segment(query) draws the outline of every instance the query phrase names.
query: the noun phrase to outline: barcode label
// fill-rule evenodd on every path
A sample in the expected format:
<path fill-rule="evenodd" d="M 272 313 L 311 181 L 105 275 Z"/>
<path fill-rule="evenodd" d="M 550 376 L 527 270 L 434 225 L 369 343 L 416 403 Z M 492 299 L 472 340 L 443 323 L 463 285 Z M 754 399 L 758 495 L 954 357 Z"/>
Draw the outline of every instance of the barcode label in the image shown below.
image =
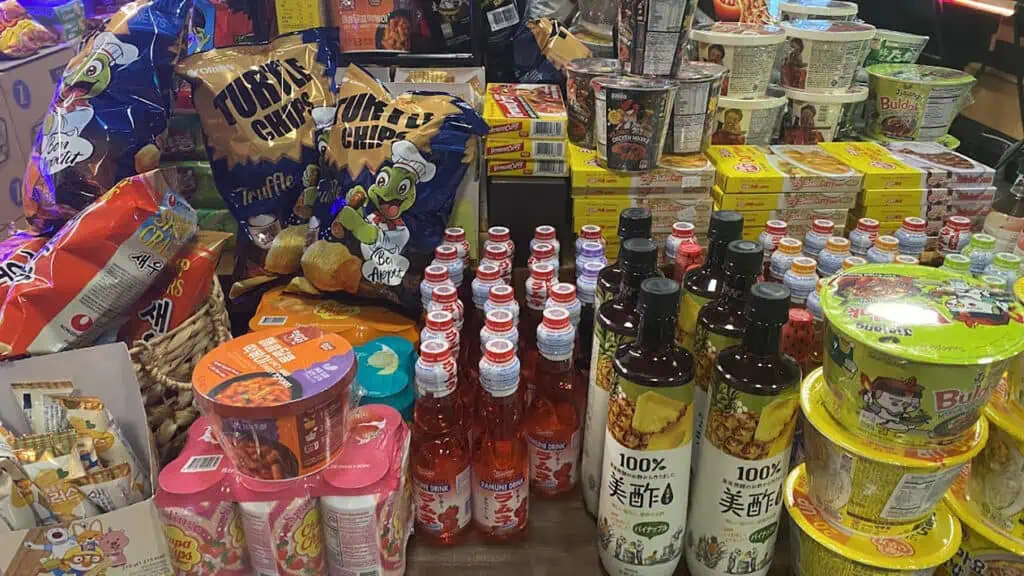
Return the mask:
<path fill-rule="evenodd" d="M 446 22 L 441 24 L 442 34 L 443 32 L 443 37 L 447 39 L 453 37 L 453 30 L 452 25 Z"/>
<path fill-rule="evenodd" d="M 541 160 L 535 161 L 535 167 L 534 174 L 562 175 L 565 171 L 565 165 L 563 161 Z"/>
<path fill-rule="evenodd" d="M 379 571 L 375 569 L 374 570 L 362 571 L 359 572 L 359 576 L 379 576 Z"/>
<path fill-rule="evenodd" d="M 564 146 L 563 142 L 554 141 L 556 142 L 534 142 L 534 156 L 537 157 L 564 158 Z"/>
<path fill-rule="evenodd" d="M 182 469 L 182 472 L 189 473 L 194 473 L 211 471 L 217 469 L 222 459 L 222 455 L 207 455 L 205 456 L 195 456 L 191 457 Z"/>
<path fill-rule="evenodd" d="M 492 32 L 496 32 L 519 23 L 519 17 L 515 2 L 513 4 L 487 12 L 487 16 L 490 26 Z"/>
<path fill-rule="evenodd" d="M 538 121 L 533 123 L 534 136 L 551 136 L 562 137 L 562 124 L 557 122 L 550 122 Z"/>
<path fill-rule="evenodd" d="M 264 316 L 259 319 L 258 325 L 265 326 L 280 326 L 285 324 L 287 320 L 287 316 Z"/>

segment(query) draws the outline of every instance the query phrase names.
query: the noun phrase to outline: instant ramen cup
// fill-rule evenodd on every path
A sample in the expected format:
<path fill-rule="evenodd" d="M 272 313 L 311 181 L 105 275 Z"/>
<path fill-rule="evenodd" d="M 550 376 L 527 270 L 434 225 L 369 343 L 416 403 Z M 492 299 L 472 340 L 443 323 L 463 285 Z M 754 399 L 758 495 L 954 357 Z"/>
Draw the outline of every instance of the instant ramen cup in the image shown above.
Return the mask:
<path fill-rule="evenodd" d="M 884 29 L 877 29 L 875 37 L 871 40 L 868 54 L 863 65 L 865 67 L 877 64 L 915 64 L 929 41 L 929 36 L 919 35 Z"/>
<path fill-rule="evenodd" d="M 594 103 L 594 95 L 591 81 L 598 76 L 614 76 L 622 70 L 618 60 L 607 58 L 585 58 L 570 61 L 565 68 L 566 84 L 568 125 L 567 129 L 569 140 L 580 147 L 591 149 L 595 147 L 593 135 Z"/>
<path fill-rule="evenodd" d="M 969 74 L 956 69 L 910 64 L 877 64 L 867 68 L 870 92 L 866 133 L 869 137 L 908 141 L 934 141 L 945 135 L 968 98 L 976 79 Z"/>
<path fill-rule="evenodd" d="M 875 36 L 875 28 L 868 24 L 849 22 L 821 20 L 798 20 L 783 23 L 786 37 L 785 56 L 782 62 L 781 86 L 812 92 L 841 92 L 849 88 L 866 54 L 870 40 Z"/>
<path fill-rule="evenodd" d="M 617 27 L 617 55 L 624 71 L 630 74 L 640 75 L 667 76 L 679 68 L 682 47 L 687 43 L 687 34 L 691 29 L 697 6 L 696 2 L 676 2 L 666 3 L 655 0 L 622 0 L 618 2 Z"/>
<path fill-rule="evenodd" d="M 677 154 L 691 154 L 705 151 L 711 144 L 711 130 L 717 107 L 723 78 L 728 71 L 724 66 L 708 62 L 689 62 L 676 73 L 673 81 L 677 86 L 665 152 Z"/>
<path fill-rule="evenodd" d="M 314 327 L 304 326 L 254 332 L 222 344 L 204 356 L 197 365 L 192 378 L 200 410 L 207 416 L 226 454 L 242 475 L 262 480 L 284 480 L 308 475 L 325 467 L 340 451 L 350 400 L 350 388 L 356 372 L 355 355 L 350 344 L 342 337 Z"/>
<path fill-rule="evenodd" d="M 770 145 L 778 131 L 783 112 L 787 103 L 784 90 L 770 87 L 766 96 L 746 98 L 720 97 L 718 104 L 711 139 L 712 145 Z"/>
<path fill-rule="evenodd" d="M 721 95 L 736 98 L 758 98 L 764 96 L 769 85 L 773 66 L 785 37 L 783 30 L 779 27 L 731 22 L 716 22 L 712 24 L 695 27 L 691 33 L 695 59 L 723 65 L 730 71 L 722 84 Z"/>
<path fill-rule="evenodd" d="M 780 17 L 782 21 L 803 20 L 827 20 L 850 21 L 855 20 L 858 12 L 858 7 L 856 3 L 836 0 L 790 0 L 780 3 Z"/>
<path fill-rule="evenodd" d="M 991 434 L 988 444 L 972 462 L 968 490 L 969 498 L 989 524 L 1024 541 L 1024 409 L 1010 399 L 1008 385 L 1002 382 L 983 411 L 991 426 Z"/>
<path fill-rule="evenodd" d="M 1010 399 L 1019 406 L 1024 407 L 1024 383 L 1021 382 L 1024 377 L 1024 353 L 1011 360 L 1007 375 Z M 1024 277 L 1016 281 L 1013 286 L 1014 295 L 1018 303 L 1024 305 Z"/>
<path fill-rule="evenodd" d="M 807 472 L 807 494 L 821 514 L 831 522 L 862 534 L 881 537 L 902 536 L 912 533 L 929 517 L 961 470 L 982 448 L 988 436 L 988 424 L 981 418 L 949 446 L 921 449 L 873 441 L 845 428 L 835 421 L 825 408 L 825 397 L 830 394 L 820 368 L 806 377 L 801 390 L 801 404 L 804 415 L 804 449 Z"/>
<path fill-rule="evenodd" d="M 1024 573 L 1024 531 L 1018 523 L 1013 530 L 1008 531 L 990 522 L 968 495 L 968 482 L 974 473 L 974 463 L 964 469 L 945 498 L 945 503 L 961 521 L 963 532 L 963 538 L 956 555 L 937 571 L 939 576 L 1018 576 Z"/>
<path fill-rule="evenodd" d="M 866 100 L 869 92 L 867 88 L 862 86 L 854 86 L 844 91 L 833 93 L 815 93 L 792 89 L 786 89 L 787 105 L 782 127 L 782 139 L 785 144 L 814 144 L 834 141 L 842 128 L 852 121 L 852 113 L 857 104 Z"/>
<path fill-rule="evenodd" d="M 946 507 L 940 503 L 932 516 L 914 532 L 900 537 L 874 537 L 849 531 L 832 525 L 814 505 L 808 493 L 807 471 L 803 465 L 790 472 L 785 484 L 785 503 L 790 519 L 790 540 L 793 574 L 798 576 L 927 576 L 934 573 L 935 568 L 953 557 L 961 540 L 961 526 Z"/>
<path fill-rule="evenodd" d="M 611 170 L 629 172 L 643 172 L 658 166 L 667 132 L 676 89 L 674 82 L 653 78 L 615 77 L 596 77 L 592 82 L 595 99 L 594 136 L 600 165 Z"/>

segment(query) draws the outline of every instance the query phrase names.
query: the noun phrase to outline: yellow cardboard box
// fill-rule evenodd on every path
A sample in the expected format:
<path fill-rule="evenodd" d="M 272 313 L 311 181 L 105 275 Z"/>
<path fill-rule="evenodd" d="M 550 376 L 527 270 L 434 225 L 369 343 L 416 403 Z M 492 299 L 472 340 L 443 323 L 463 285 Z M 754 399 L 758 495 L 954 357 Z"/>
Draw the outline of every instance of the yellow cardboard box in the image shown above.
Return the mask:
<path fill-rule="evenodd" d="M 983 187 L 992 185 L 994 177 L 993 169 L 935 143 L 891 143 L 884 146 L 871 142 L 831 142 L 818 145 L 865 174 L 864 189 L 901 189 Z"/>
<path fill-rule="evenodd" d="M 564 140 L 537 140 L 518 138 L 497 138 L 487 137 L 484 142 L 484 157 L 490 160 L 502 159 L 511 160 L 524 160 L 549 159 L 567 161 L 567 148 L 568 142 Z"/>
<path fill-rule="evenodd" d="M 566 162 L 559 160 L 487 160 L 487 172 L 489 176 L 523 176 L 565 177 L 569 175 L 569 166 Z"/>
<path fill-rule="evenodd" d="M 814 192 L 734 194 L 726 194 L 716 185 L 712 190 L 712 197 L 717 208 L 724 210 L 755 211 L 790 209 L 850 209 L 856 204 L 857 191 L 833 192 Z"/>
<path fill-rule="evenodd" d="M 490 128 L 490 136 L 504 135 L 513 138 L 519 137 L 524 138 L 561 140 L 566 137 L 567 121 L 567 113 L 560 89 L 557 85 L 537 84 L 493 84 L 487 84 L 483 116 Z"/>
<path fill-rule="evenodd" d="M 670 232 L 674 222 L 684 221 L 693 223 L 698 231 L 705 231 L 710 224 L 710 216 L 713 209 L 711 196 L 678 195 L 640 196 L 626 195 L 599 195 L 573 197 L 573 226 L 576 231 L 582 225 L 591 224 L 601 226 L 607 242 L 608 236 L 615 237 L 620 212 L 626 208 L 637 207 L 646 207 L 652 212 L 652 231 Z"/>
<path fill-rule="evenodd" d="M 892 207 L 903 206 L 910 207 L 930 204 L 950 202 L 953 193 L 948 189 L 938 188 L 934 189 L 902 190 L 898 189 L 870 189 L 862 191 L 858 198 L 858 204 L 866 206 L 888 206 Z"/>
<path fill-rule="evenodd" d="M 827 219 L 837 223 L 844 223 L 848 215 L 848 209 L 799 209 L 792 209 L 757 211 L 741 211 L 744 218 L 744 227 L 757 227 L 763 230 L 768 220 L 781 220 L 792 226 L 800 222 L 812 222 L 816 219 Z"/>
<path fill-rule="evenodd" d="M 948 204 L 935 204 L 920 206 L 864 206 L 858 205 L 852 212 L 858 218 L 872 218 L 881 222 L 900 222 L 907 217 L 916 217 L 928 220 L 942 219 L 948 214 Z"/>
<path fill-rule="evenodd" d="M 803 222 L 796 222 L 790 225 L 787 231 L 787 236 L 802 240 L 805 234 L 811 229 L 812 223 L 810 220 Z M 764 227 L 754 227 L 744 226 L 742 233 L 742 240 L 758 241 L 760 233 L 764 231 Z M 834 236 L 844 236 L 846 228 L 846 220 L 833 221 L 836 225 L 833 232 Z"/>
<path fill-rule="evenodd" d="M 642 173 L 635 174 L 608 170 L 599 165 L 596 151 L 586 149 L 570 144 L 569 148 L 570 164 L 572 171 L 571 183 L 574 195 L 630 191 L 634 193 L 655 189 L 666 192 L 694 191 L 709 188 L 714 184 L 715 168 L 704 155 L 670 156 L 662 156 L 662 167 Z"/>
<path fill-rule="evenodd" d="M 726 193 L 741 193 L 826 192 L 840 192 L 861 190 L 863 175 L 817 146 L 712 146 L 706 154 L 716 168 L 716 186 Z"/>

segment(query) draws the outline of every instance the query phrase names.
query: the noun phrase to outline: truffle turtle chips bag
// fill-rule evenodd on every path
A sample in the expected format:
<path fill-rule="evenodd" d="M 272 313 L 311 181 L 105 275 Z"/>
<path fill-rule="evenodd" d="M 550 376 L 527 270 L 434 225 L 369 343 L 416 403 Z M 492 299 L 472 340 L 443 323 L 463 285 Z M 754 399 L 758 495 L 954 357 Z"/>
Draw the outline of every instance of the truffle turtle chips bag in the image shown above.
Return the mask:
<path fill-rule="evenodd" d="M 453 207 L 455 193 L 468 164 L 476 160 L 476 136 L 487 134 L 487 126 L 470 105 L 452 95 L 412 91 L 393 98 L 374 78 L 357 66 L 349 66 L 340 85 L 335 120 L 319 134 L 322 178 L 309 227 L 314 240 L 303 253 L 301 265 L 304 278 L 293 280 L 290 290 L 305 292 L 347 292 L 370 298 L 381 298 L 415 311 L 420 307 L 419 285 L 424 268 L 430 263 L 435 246 L 439 245 Z"/>
<path fill-rule="evenodd" d="M 243 277 L 232 289 L 232 296 L 276 276 L 298 273 L 320 174 L 314 132 L 314 117 L 331 119 L 335 97 L 333 91 L 337 57 L 337 30 L 318 28 L 283 36 L 267 44 L 236 46 L 216 49 L 188 57 L 179 64 L 176 71 L 192 84 L 193 102 L 201 120 L 206 146 L 217 188 L 244 235 L 246 265 Z"/>

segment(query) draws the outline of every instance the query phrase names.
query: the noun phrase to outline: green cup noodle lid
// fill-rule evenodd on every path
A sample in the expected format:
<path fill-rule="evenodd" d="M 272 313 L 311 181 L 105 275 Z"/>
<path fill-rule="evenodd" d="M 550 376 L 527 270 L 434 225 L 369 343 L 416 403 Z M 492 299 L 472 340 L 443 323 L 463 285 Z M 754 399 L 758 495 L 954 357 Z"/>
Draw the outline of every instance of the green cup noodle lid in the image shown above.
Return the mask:
<path fill-rule="evenodd" d="M 868 264 L 832 276 L 822 288 L 819 298 L 825 317 L 835 331 L 856 342 L 894 357 L 916 363 L 967 366 L 984 365 L 1007 359 L 1024 351 L 1024 310 L 1009 291 L 988 286 L 979 280 L 946 270 L 920 266 L 904 266 L 889 264 Z"/>
<path fill-rule="evenodd" d="M 954 86 L 975 83 L 975 77 L 963 71 L 950 68 L 912 64 L 875 64 L 866 69 L 869 75 L 898 81 L 933 85 Z"/>

